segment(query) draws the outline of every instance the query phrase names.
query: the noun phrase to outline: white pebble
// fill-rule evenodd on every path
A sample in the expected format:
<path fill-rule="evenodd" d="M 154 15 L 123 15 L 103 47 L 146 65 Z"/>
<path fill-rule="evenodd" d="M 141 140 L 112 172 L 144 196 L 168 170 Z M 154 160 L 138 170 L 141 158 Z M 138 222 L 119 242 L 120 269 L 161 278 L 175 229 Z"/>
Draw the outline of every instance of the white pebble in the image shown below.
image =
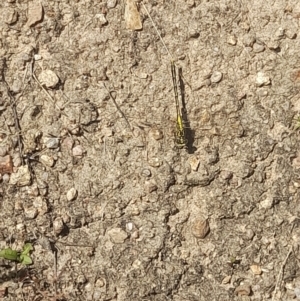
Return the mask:
<path fill-rule="evenodd" d="M 83 149 L 81 145 L 79 145 L 75 146 L 72 150 L 72 152 L 73 156 L 78 157 L 82 157 L 83 155 Z"/>
<path fill-rule="evenodd" d="M 271 197 L 267 197 L 266 199 L 260 202 L 260 207 L 264 209 L 271 209 L 273 205 L 273 199 Z"/>
<path fill-rule="evenodd" d="M 39 54 L 34 54 L 34 60 L 37 61 L 41 60 L 42 58 L 43 57 Z"/>
<path fill-rule="evenodd" d="M 118 1 L 114 0 L 108 0 L 107 3 L 107 8 L 114 8 L 116 6 L 116 2 Z"/>
<path fill-rule="evenodd" d="M 71 188 L 67 193 L 67 200 L 70 201 L 74 200 L 76 198 L 77 194 L 77 190 L 75 188 Z"/>
<path fill-rule="evenodd" d="M 126 227 L 128 231 L 132 231 L 134 226 L 132 222 L 128 222 L 126 225 Z"/>
<path fill-rule="evenodd" d="M 258 72 L 256 78 L 256 85 L 260 87 L 263 86 L 270 85 L 271 82 L 269 77 L 262 72 Z"/>
<path fill-rule="evenodd" d="M 48 149 L 54 149 L 59 147 L 59 145 L 60 139 L 55 137 L 44 137 L 43 142 Z"/>
<path fill-rule="evenodd" d="M 56 86 L 58 84 L 59 80 L 58 76 L 51 70 L 44 70 L 39 74 L 38 78 L 41 84 L 47 87 L 48 88 L 52 88 Z"/>
<path fill-rule="evenodd" d="M 192 170 L 195 171 L 197 171 L 199 167 L 200 161 L 196 156 L 192 156 L 189 160 L 190 165 Z"/>
<path fill-rule="evenodd" d="M 108 22 L 104 14 L 97 14 L 96 16 L 99 20 L 101 25 L 106 25 Z"/>
<path fill-rule="evenodd" d="M 212 83 L 217 83 L 221 81 L 222 77 L 222 73 L 218 71 L 214 71 L 212 74 L 210 79 Z"/>
<path fill-rule="evenodd" d="M 227 37 L 227 43 L 234 46 L 235 44 L 236 46 L 237 41 L 236 37 L 233 35 L 231 35 Z"/>

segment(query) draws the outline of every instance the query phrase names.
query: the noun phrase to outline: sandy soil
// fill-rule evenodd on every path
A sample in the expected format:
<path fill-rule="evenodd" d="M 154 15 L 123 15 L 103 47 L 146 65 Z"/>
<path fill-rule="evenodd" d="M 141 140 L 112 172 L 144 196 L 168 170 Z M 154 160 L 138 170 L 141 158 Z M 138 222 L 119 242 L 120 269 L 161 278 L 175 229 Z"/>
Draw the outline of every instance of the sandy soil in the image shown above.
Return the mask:
<path fill-rule="evenodd" d="M 20 250 L 27 241 L 35 247 L 31 254 L 34 263 L 26 267 L 4 259 L 0 261 L 0 295 L 2 300 L 69 300 L 160 301 L 291 300 L 300 299 L 299 247 L 300 241 L 300 212 L 299 199 L 300 173 L 299 135 L 300 119 L 300 39 L 299 34 L 300 2 L 295 0 L 227 0 L 145 1 L 137 4 L 142 30 L 127 29 L 134 23 L 125 12 L 126 1 L 114 0 L 35 1 L 3 0 L 0 4 L 0 211 L 0 249 L 9 248 Z M 171 72 L 170 55 L 174 59 L 181 113 L 184 120 L 187 148 L 176 148 L 176 110 Z M 166 46 L 162 43 L 143 5 L 145 5 Z"/>

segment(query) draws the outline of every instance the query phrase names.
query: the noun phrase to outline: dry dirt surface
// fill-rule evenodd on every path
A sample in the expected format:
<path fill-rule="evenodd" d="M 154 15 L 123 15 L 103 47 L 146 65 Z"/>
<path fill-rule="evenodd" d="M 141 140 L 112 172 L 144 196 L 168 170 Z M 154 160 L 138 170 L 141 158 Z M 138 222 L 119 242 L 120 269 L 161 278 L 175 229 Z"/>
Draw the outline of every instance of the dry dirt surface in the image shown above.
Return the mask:
<path fill-rule="evenodd" d="M 300 39 L 299 34 L 300 4 L 298 0 L 170 0 L 151 0 L 135 3 L 131 0 L 61 0 L 1 0 L 0 8 L 0 249 L 22 250 L 25 243 L 31 243 L 34 248 L 30 254 L 33 264 L 26 266 L 0 257 L 0 299 L 4 300 L 207 301 L 257 300 L 284 301 L 300 299 L 300 207 L 299 203 L 300 169 L 299 135 L 300 121 Z M 177 90 L 187 147 L 179 148 L 175 143 L 177 113 L 175 103 L 171 67 L 172 57 L 175 64 Z"/>

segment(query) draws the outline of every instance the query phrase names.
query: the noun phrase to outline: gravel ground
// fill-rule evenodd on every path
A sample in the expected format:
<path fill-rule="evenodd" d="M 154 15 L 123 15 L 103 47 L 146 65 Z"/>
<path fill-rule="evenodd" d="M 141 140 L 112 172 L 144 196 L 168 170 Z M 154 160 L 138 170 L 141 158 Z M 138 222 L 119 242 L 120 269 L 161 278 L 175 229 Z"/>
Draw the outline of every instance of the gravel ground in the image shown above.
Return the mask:
<path fill-rule="evenodd" d="M 300 39 L 299 35 L 300 3 L 295 0 L 238 0 L 210 0 L 145 1 L 113 0 L 35 1 L 3 0 L 0 4 L 0 217 L 0 249 L 9 248 L 20 251 L 25 243 L 31 243 L 34 248 L 30 255 L 34 263 L 27 266 L 0 258 L 0 295 L 2 300 L 67 300 L 160 301 L 291 300 L 300 299 L 299 247 L 300 241 L 300 210 L 299 201 L 300 171 L 299 133 L 300 123 Z M 170 57 L 174 58 L 180 104 L 184 120 L 187 148 L 178 148 L 175 143 L 176 115 Z"/>

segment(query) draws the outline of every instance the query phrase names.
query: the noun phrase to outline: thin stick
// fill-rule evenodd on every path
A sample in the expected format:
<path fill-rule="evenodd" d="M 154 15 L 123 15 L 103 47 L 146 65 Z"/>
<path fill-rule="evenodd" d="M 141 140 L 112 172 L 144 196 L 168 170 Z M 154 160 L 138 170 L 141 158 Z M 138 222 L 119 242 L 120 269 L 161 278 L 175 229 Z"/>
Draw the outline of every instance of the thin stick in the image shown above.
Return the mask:
<path fill-rule="evenodd" d="M 16 101 L 11 93 L 10 94 L 9 86 L 4 77 L 4 74 L 2 74 L 2 78 L 4 82 L 6 87 L 7 93 L 10 99 L 10 106 L 13 112 L 14 122 L 15 129 L 17 133 L 17 137 L 19 152 L 22 163 L 22 165 L 24 165 L 23 150 L 23 145 L 21 139 L 21 132 L 19 119 L 17 114 L 16 105 Z"/>
<path fill-rule="evenodd" d="M 165 43 L 155 24 L 154 21 L 151 16 L 149 12 L 143 2 L 142 3 L 142 4 L 147 14 L 151 21 L 154 28 L 162 43 L 171 60 L 171 63 L 172 61 L 175 65 L 175 62 Z M 192 91 L 192 88 L 185 79 L 183 75 L 180 76 L 185 80 L 185 82 L 190 88 Z"/>
<path fill-rule="evenodd" d="M 275 299 L 275 297 L 279 284 L 280 283 L 283 272 L 284 266 L 285 266 L 287 261 L 289 257 L 292 252 L 292 246 L 291 246 L 287 255 L 280 269 L 280 271 L 278 275 L 275 287 L 273 294 L 272 301 L 276 300 Z"/>
<path fill-rule="evenodd" d="M 153 19 L 152 18 L 149 12 L 143 2 L 142 3 L 143 7 L 145 10 L 152 23 L 153 26 L 163 45 L 165 49 L 170 57 L 171 61 L 174 61 L 172 56 L 167 47 L 165 43 L 156 26 Z"/>
<path fill-rule="evenodd" d="M 104 87 L 107 91 L 109 94 L 109 95 L 117 109 L 120 113 L 126 122 L 130 130 L 132 131 L 131 125 L 130 124 L 124 113 L 122 111 L 116 101 L 114 96 L 113 96 L 111 92 L 106 86 L 103 81 L 102 83 Z"/>

